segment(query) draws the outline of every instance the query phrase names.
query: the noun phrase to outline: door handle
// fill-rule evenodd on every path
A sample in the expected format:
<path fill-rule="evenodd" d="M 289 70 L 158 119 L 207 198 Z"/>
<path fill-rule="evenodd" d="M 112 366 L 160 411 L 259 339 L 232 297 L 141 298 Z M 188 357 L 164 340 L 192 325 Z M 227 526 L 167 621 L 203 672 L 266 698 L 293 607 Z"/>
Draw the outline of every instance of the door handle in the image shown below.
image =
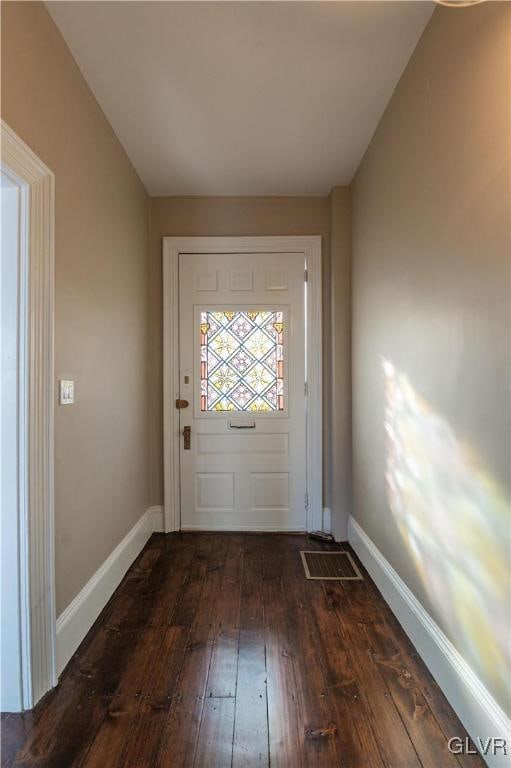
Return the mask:
<path fill-rule="evenodd" d="M 184 426 L 183 429 L 184 444 L 183 445 L 184 450 L 190 450 L 191 446 L 191 427 L 189 426 Z"/>
<path fill-rule="evenodd" d="M 184 399 L 176 399 L 175 403 L 176 409 L 183 409 L 188 407 L 190 402 Z"/>

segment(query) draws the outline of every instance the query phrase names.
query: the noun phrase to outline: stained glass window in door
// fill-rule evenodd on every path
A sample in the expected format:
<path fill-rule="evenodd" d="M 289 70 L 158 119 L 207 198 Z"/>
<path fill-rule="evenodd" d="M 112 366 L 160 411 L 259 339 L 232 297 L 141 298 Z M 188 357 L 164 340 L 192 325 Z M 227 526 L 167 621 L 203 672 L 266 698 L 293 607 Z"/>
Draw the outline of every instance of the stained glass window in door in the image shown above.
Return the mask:
<path fill-rule="evenodd" d="M 249 310 L 245 311 L 201 311 L 200 316 L 201 361 L 200 365 L 201 385 L 201 411 L 240 411 L 267 412 L 284 410 L 283 312 L 270 310 Z"/>

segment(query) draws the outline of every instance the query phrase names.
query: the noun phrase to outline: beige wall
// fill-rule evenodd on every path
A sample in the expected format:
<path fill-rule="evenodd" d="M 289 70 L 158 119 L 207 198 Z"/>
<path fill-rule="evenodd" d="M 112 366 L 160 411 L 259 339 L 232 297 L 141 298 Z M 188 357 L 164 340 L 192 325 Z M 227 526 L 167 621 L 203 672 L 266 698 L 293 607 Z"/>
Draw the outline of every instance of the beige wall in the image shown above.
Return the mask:
<path fill-rule="evenodd" d="M 330 438 L 330 464 L 334 469 L 331 473 L 330 503 L 332 514 L 332 530 L 337 540 L 346 540 L 348 519 L 352 509 L 351 478 L 352 467 L 351 460 L 351 260 L 352 251 L 351 232 L 352 225 L 351 189 L 344 187 L 335 187 L 330 194 L 330 234 L 331 268 L 330 293 L 331 297 L 331 362 L 329 398 L 331 419 Z"/>
<path fill-rule="evenodd" d="M 94 573 L 148 506 L 147 353 L 148 310 L 147 293 L 147 196 L 144 189 L 42 3 L 2 3 L 2 117 L 54 172 L 56 181 L 56 218 L 55 375 L 75 380 L 76 405 L 56 407 L 55 470 L 57 612 L 61 612 Z"/>
<path fill-rule="evenodd" d="M 353 379 L 354 493 L 357 520 L 432 615 L 500 703 L 509 703 L 504 652 L 509 636 L 509 549 L 511 477 L 510 302 L 511 298 L 510 169 L 511 4 L 489 3 L 463 10 L 437 9 L 424 33 L 369 147 L 353 184 Z"/>
<path fill-rule="evenodd" d="M 151 199 L 151 248 L 150 252 L 151 312 L 151 491 L 152 504 L 163 504 L 162 440 L 162 299 L 161 242 L 164 235 L 303 235 L 320 234 L 323 239 L 324 318 L 324 393 L 325 399 L 324 434 L 325 450 L 330 456 L 330 418 L 329 414 L 331 369 L 330 342 L 330 203 L 328 198 L 270 197 L 164 197 Z M 330 490 L 329 461 L 324 467 L 324 492 L 325 504 L 329 504 Z M 343 199 L 349 199 L 346 191 Z M 337 205 L 342 208 L 341 200 Z"/>

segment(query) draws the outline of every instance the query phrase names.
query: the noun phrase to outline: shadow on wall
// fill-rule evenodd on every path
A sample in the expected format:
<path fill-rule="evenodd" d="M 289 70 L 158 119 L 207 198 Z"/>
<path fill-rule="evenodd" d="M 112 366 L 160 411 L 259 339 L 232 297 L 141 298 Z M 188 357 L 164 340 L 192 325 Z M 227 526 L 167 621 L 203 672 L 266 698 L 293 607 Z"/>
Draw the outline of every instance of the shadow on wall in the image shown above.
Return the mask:
<path fill-rule="evenodd" d="M 493 690 L 501 693 L 504 700 L 510 702 L 511 692 L 507 684 L 510 659 L 510 627 L 509 580 L 510 524 L 511 506 L 472 448 L 459 441 L 447 421 L 437 413 L 416 393 L 407 376 L 400 372 L 388 360 L 382 360 L 386 394 L 386 483 L 389 506 L 433 606 L 441 619 L 443 628 L 458 650 L 482 680 L 491 681 Z"/>

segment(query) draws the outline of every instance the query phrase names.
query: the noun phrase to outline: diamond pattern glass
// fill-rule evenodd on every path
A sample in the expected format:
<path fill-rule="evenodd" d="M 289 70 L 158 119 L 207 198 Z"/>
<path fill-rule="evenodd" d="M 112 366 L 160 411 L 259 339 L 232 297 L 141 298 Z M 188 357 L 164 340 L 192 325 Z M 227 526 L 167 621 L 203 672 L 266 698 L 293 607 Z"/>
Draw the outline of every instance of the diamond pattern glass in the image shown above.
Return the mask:
<path fill-rule="evenodd" d="M 267 412 L 284 410 L 283 349 L 283 313 L 279 311 L 203 311 L 200 316 L 201 360 L 201 411 L 236 411 Z"/>

